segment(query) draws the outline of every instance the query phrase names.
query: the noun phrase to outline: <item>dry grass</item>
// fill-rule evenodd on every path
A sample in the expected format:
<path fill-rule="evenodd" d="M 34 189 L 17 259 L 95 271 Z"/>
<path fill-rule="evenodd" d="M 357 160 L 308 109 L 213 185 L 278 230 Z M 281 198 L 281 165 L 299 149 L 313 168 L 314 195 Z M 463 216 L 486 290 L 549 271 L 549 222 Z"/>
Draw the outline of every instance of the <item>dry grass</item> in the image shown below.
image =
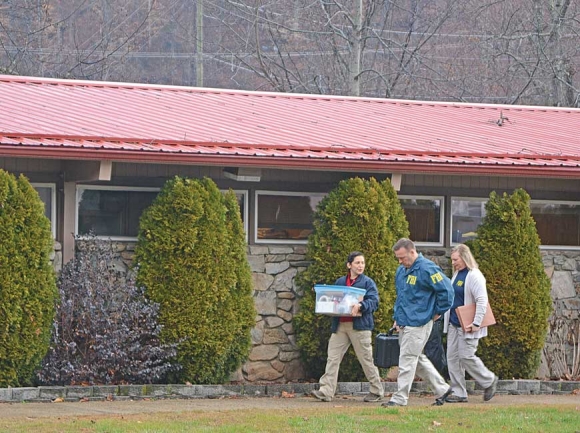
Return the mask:
<path fill-rule="evenodd" d="M 277 433 L 294 432 L 421 432 L 425 431 L 460 432 L 580 432 L 580 404 L 507 406 L 474 404 L 448 405 L 441 407 L 424 406 L 401 408 L 382 408 L 378 406 L 336 406 L 316 404 L 307 408 L 273 409 L 212 410 L 124 415 L 71 416 L 27 419 L 0 419 L 0 431 L 13 432 L 106 432 L 111 433 L 120 432 L 273 432 Z"/>

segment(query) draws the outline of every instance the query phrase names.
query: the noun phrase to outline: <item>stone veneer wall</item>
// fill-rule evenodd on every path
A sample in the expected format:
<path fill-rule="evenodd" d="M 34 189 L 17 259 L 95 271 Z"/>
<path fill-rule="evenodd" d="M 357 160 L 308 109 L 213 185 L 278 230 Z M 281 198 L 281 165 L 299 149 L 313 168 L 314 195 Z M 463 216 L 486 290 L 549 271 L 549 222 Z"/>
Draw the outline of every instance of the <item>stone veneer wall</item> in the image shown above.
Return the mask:
<path fill-rule="evenodd" d="M 247 362 L 231 377 L 231 381 L 251 383 L 282 383 L 298 381 L 306 379 L 293 326 L 293 319 L 298 309 L 298 300 L 302 294 L 294 282 L 295 276 L 310 264 L 305 260 L 306 245 L 296 246 L 264 245 L 248 247 L 248 259 L 253 273 L 254 295 L 257 314 L 256 325 L 252 331 L 252 349 Z M 542 250 L 542 257 L 546 271 L 552 282 L 552 298 L 554 302 L 554 317 L 564 318 L 571 322 L 577 323 L 580 310 L 580 251 L 568 251 Z M 126 271 L 133 262 L 135 243 L 129 242 L 119 242 L 114 244 L 120 259 L 114 264 L 118 269 Z M 444 248 L 426 249 L 418 248 L 424 255 L 438 264 L 446 273 L 450 274 L 450 250 Z M 541 378 L 554 376 L 553 367 L 544 358 L 537 376 Z M 563 336 L 551 333 L 548 337 L 545 347 L 549 350 L 559 345 Z M 55 269 L 62 265 L 62 254 L 55 244 Z M 571 354 L 571 346 L 566 349 Z M 571 355 L 567 361 L 571 362 Z"/>
<path fill-rule="evenodd" d="M 573 334 L 576 344 L 575 353 L 577 365 L 580 365 L 578 358 L 580 354 L 580 251 L 561 251 L 543 250 L 542 257 L 546 272 L 552 281 L 551 293 L 554 310 L 550 319 L 551 327 L 544 349 L 542 360 L 542 365 L 538 373 L 539 378 L 550 377 L 561 378 L 572 371 L 574 348 L 570 341 Z M 561 319 L 560 324 L 554 319 Z M 563 322 L 565 327 L 560 326 Z M 562 342 L 569 342 L 563 345 Z"/>
<path fill-rule="evenodd" d="M 252 349 L 248 360 L 234 379 L 255 383 L 263 381 L 272 382 L 286 382 L 304 379 L 305 375 L 293 327 L 293 318 L 298 309 L 298 302 L 301 292 L 294 282 L 296 275 L 307 267 L 309 263 L 305 261 L 306 246 L 249 246 L 248 259 L 253 273 L 254 295 L 257 314 L 255 327 L 252 332 Z"/>

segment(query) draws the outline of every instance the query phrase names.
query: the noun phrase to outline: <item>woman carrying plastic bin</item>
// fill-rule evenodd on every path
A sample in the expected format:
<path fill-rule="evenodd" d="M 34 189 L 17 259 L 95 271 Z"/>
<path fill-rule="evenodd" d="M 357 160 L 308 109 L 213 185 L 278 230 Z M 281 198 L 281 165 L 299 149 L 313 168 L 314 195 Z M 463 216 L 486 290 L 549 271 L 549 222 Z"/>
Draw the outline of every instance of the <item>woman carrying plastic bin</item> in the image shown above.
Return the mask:
<path fill-rule="evenodd" d="M 356 251 L 349 254 L 346 265 L 348 271 L 347 275 L 340 278 L 334 284 L 338 286 L 350 286 L 366 290 L 366 292 L 362 301 L 353 305 L 350 316 L 333 317 L 331 329 L 332 334 L 329 340 L 325 373 L 319 380 L 320 388 L 312 392 L 313 396 L 320 401 L 331 402 L 335 394 L 340 364 L 351 343 L 370 385 L 369 393 L 364 398 L 364 402 L 376 402 L 382 400 L 384 396 L 384 390 L 378 369 L 374 364 L 372 350 L 372 331 L 374 327 L 373 313 L 377 310 L 379 300 L 377 287 L 374 281 L 363 273 L 365 268 L 365 259 L 361 252 Z"/>

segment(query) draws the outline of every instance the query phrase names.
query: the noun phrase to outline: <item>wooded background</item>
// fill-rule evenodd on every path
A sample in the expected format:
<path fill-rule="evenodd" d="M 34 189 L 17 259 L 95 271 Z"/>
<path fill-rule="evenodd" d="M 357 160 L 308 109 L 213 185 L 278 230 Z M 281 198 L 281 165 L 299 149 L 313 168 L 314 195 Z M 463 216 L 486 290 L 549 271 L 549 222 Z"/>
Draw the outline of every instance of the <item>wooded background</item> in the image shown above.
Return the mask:
<path fill-rule="evenodd" d="M 33 76 L 199 86 L 220 88 L 430 100 L 580 107 L 580 87 L 576 73 L 580 65 L 580 5 L 571 0 L 269 0 L 0 0 L 0 73 Z"/>

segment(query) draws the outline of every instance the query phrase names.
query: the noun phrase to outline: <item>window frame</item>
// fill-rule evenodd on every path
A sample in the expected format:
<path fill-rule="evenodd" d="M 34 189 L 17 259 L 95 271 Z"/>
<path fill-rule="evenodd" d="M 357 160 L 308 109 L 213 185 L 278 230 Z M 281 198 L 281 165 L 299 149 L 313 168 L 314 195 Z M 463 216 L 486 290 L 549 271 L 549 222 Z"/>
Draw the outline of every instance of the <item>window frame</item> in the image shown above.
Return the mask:
<path fill-rule="evenodd" d="M 530 202 L 530 212 L 531 210 L 531 204 L 546 204 L 569 205 L 574 205 L 580 207 L 580 201 L 551 200 L 547 200 L 531 199 Z M 546 250 L 571 250 L 578 251 L 580 250 L 580 246 L 564 245 L 545 245 L 541 244 L 539 249 Z"/>
<path fill-rule="evenodd" d="M 439 247 L 444 246 L 445 232 L 445 196 L 439 196 L 417 195 L 398 195 L 399 202 L 401 199 L 430 200 L 440 200 L 440 207 L 439 216 L 440 220 L 439 227 L 440 234 L 438 242 L 425 242 L 415 241 L 415 239 L 412 239 L 414 243 L 418 246 Z"/>
<path fill-rule="evenodd" d="M 83 238 L 88 235 L 83 234 L 79 234 L 78 230 L 79 220 L 79 207 L 82 195 L 85 190 L 117 191 L 121 191 L 128 192 L 132 191 L 149 192 L 159 192 L 162 188 L 152 187 L 138 187 L 102 185 L 83 185 L 81 184 L 76 186 L 75 213 L 75 237 Z M 136 241 L 138 237 L 124 236 L 97 235 L 96 237 L 100 239 L 107 239 L 115 241 Z"/>
<path fill-rule="evenodd" d="M 50 215 L 51 231 L 54 239 L 56 239 L 56 213 L 57 215 L 56 208 L 56 183 L 31 182 L 31 186 L 35 187 L 48 188 L 51 190 L 51 208 Z"/>
<path fill-rule="evenodd" d="M 455 246 L 460 244 L 464 242 L 453 242 L 453 216 L 452 211 L 453 207 L 452 204 L 453 200 L 469 201 L 476 202 L 480 202 L 485 205 L 489 201 L 489 197 L 484 198 L 480 197 L 451 196 L 449 198 L 449 246 Z"/>
<path fill-rule="evenodd" d="M 281 239 L 258 239 L 258 216 L 259 196 L 262 195 L 285 196 L 316 196 L 322 199 L 329 194 L 325 192 L 302 192 L 282 191 L 260 190 L 256 190 L 254 193 L 254 214 L 253 229 L 254 227 L 253 242 L 256 244 L 290 244 L 288 245 L 297 244 L 307 244 L 308 239 L 303 240 Z"/>

